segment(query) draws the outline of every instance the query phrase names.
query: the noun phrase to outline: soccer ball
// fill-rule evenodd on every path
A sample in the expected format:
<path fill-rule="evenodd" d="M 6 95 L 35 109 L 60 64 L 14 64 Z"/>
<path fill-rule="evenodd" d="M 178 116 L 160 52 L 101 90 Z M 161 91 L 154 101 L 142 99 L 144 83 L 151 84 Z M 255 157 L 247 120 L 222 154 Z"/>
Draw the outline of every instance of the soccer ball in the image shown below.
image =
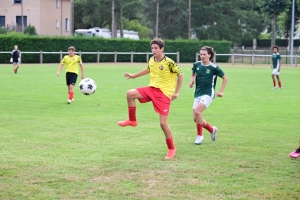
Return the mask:
<path fill-rule="evenodd" d="M 96 83 L 93 79 L 89 78 L 85 78 L 81 80 L 79 84 L 79 88 L 82 94 L 83 93 L 85 95 L 89 95 L 93 94 L 96 90 L 97 86 Z"/>

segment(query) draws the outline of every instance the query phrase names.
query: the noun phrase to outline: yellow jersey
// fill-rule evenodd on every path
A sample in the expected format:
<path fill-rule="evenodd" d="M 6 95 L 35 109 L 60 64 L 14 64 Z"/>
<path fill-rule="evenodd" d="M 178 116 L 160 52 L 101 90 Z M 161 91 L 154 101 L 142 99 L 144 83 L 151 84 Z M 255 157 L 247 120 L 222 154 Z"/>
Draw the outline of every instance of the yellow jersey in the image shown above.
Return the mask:
<path fill-rule="evenodd" d="M 157 62 L 154 59 L 154 57 L 151 57 L 148 63 L 148 68 L 150 75 L 150 82 L 148 86 L 158 88 L 168 97 L 171 99 L 171 97 L 174 93 L 176 88 L 176 76 L 180 75 L 182 73 L 181 71 L 175 62 L 171 59 L 165 56 L 161 61 Z"/>
<path fill-rule="evenodd" d="M 66 72 L 70 72 L 78 74 L 78 68 L 79 64 L 82 64 L 82 61 L 80 56 L 76 55 L 75 55 L 71 57 L 69 55 L 65 55 L 67 56 L 64 56 L 61 62 L 61 64 L 65 65 L 66 67 Z"/>

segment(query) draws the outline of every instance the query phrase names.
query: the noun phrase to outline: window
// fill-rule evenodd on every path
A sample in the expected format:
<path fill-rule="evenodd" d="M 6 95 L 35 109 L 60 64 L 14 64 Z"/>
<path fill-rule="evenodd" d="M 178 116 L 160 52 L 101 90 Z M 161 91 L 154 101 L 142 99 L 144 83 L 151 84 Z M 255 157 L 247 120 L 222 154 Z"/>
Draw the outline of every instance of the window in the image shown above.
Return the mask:
<path fill-rule="evenodd" d="M 70 19 L 66 18 L 65 25 L 66 26 L 65 29 L 67 31 L 69 31 L 69 20 Z"/>
<path fill-rule="evenodd" d="M 4 29 L 5 25 L 5 16 L 0 16 L 0 27 L 3 27 Z"/>
<path fill-rule="evenodd" d="M 15 4 L 22 3 L 22 0 L 13 0 L 14 5 Z"/>
<path fill-rule="evenodd" d="M 59 28 L 59 20 L 56 20 L 56 28 Z"/>
<path fill-rule="evenodd" d="M 27 16 L 23 16 L 23 24 L 22 21 L 22 16 L 16 16 L 16 22 L 17 30 L 20 32 L 22 32 L 22 28 L 24 28 L 24 30 L 27 26 Z"/>
<path fill-rule="evenodd" d="M 59 8 L 60 6 L 60 0 L 56 0 L 56 7 Z"/>

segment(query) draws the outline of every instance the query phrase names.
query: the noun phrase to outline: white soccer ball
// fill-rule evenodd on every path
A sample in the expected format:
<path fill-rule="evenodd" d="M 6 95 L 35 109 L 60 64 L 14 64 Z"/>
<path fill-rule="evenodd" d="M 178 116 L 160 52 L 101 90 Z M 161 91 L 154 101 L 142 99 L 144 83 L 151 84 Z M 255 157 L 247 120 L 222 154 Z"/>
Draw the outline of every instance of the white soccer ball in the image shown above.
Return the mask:
<path fill-rule="evenodd" d="M 89 95 L 93 94 L 96 90 L 97 86 L 96 83 L 93 79 L 89 78 L 85 78 L 81 80 L 79 84 L 79 88 L 82 94 L 83 93 L 85 95 Z"/>

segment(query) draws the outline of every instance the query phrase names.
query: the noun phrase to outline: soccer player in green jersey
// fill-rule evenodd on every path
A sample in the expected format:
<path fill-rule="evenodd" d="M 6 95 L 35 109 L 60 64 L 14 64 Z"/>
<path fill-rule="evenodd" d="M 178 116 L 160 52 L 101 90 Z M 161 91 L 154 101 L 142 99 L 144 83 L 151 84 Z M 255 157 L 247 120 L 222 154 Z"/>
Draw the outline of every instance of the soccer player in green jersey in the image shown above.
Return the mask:
<path fill-rule="evenodd" d="M 64 56 L 64 57 L 61 62 L 58 69 L 57 74 L 58 78 L 60 75 L 60 73 L 64 65 L 66 66 L 66 82 L 68 89 L 68 97 L 69 95 L 67 102 L 69 104 L 73 102 L 74 100 L 74 87 L 76 83 L 78 74 L 78 66 L 80 66 L 81 72 L 81 78 L 84 79 L 84 68 L 83 66 L 81 57 L 77 55 L 75 55 L 75 47 L 71 46 L 68 49 L 68 51 L 69 55 Z"/>
<path fill-rule="evenodd" d="M 217 93 L 217 97 L 222 97 L 225 88 L 228 80 L 227 76 L 224 73 L 217 65 L 212 62 L 215 54 L 213 48 L 208 46 L 201 47 L 200 53 L 201 61 L 195 62 L 192 69 L 192 73 L 191 80 L 189 86 L 192 88 L 195 82 L 196 82 L 194 97 L 193 112 L 193 117 L 196 124 L 197 130 L 197 136 L 195 142 L 196 145 L 200 145 L 204 138 L 202 132 L 202 128 L 204 128 L 210 132 L 212 141 L 215 141 L 216 135 L 217 127 L 213 126 L 213 127 L 207 122 L 203 118 L 202 114 L 205 110 L 212 102 L 215 95 L 215 87 L 217 79 L 217 75 L 223 79 L 222 85 L 220 89 Z"/>
<path fill-rule="evenodd" d="M 271 68 L 273 68 L 272 77 L 271 75 L 273 82 L 273 89 L 277 88 L 276 87 L 276 83 L 275 76 L 276 76 L 278 83 L 279 88 L 281 89 L 282 87 L 280 77 L 279 75 L 281 66 L 281 55 L 279 54 L 279 50 L 278 46 L 275 46 L 271 49 L 273 50 L 272 59 L 272 63 Z"/>

